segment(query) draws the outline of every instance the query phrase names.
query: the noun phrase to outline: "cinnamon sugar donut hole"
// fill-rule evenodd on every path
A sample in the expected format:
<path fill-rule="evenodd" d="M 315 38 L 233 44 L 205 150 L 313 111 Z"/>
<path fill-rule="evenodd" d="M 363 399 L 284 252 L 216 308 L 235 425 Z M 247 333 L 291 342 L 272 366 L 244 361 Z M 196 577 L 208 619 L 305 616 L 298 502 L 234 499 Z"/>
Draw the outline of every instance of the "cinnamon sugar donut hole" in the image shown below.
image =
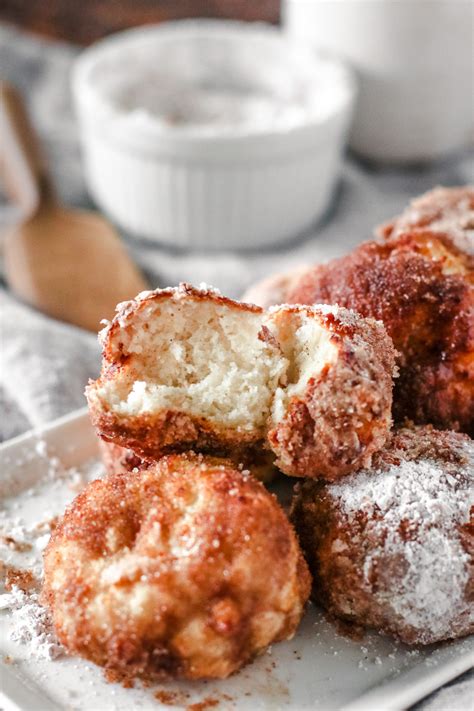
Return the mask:
<path fill-rule="evenodd" d="M 310 588 L 310 577 L 294 531 L 274 497 L 248 473 L 237 471 L 230 462 L 189 453 L 168 456 L 146 469 L 113 475 L 90 483 L 68 508 L 44 552 L 44 600 L 51 612 L 58 638 L 68 651 L 87 658 L 122 679 L 209 678 L 227 677 L 275 642 L 292 637 L 302 617 Z"/>

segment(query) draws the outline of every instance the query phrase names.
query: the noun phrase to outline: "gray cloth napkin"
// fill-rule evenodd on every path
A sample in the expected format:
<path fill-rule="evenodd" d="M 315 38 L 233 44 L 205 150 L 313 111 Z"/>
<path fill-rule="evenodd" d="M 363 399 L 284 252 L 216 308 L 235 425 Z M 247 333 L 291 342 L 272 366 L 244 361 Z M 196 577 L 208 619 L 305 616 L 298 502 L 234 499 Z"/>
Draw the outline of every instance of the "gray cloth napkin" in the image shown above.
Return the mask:
<path fill-rule="evenodd" d="M 95 336 L 80 329 L 48 318 L 20 304 L 3 290 L 0 294 L 0 309 L 2 316 L 2 365 L 0 377 L 0 394 L 6 414 L 1 420 L 1 435 L 5 439 L 31 427 L 47 422 L 84 405 L 84 387 L 89 377 L 96 376 L 99 368 L 99 345 Z"/>
<path fill-rule="evenodd" d="M 461 184 L 474 181 L 473 156 L 465 154 L 431 167 L 407 170 L 374 168 L 350 158 L 345 161 L 340 183 L 327 214 L 312 231 L 277 249 L 240 253 L 197 254 L 185 253 L 139 243 L 124 235 L 129 250 L 148 276 L 152 287 L 172 285 L 184 280 L 197 284 L 203 281 L 219 288 L 227 295 L 237 297 L 253 282 L 275 271 L 284 270 L 300 264 L 325 260 L 341 254 L 370 236 L 374 226 L 400 211 L 411 198 L 439 184 L 448 185 Z M 3 415 L 0 420 L 0 439 L 6 439 L 85 404 L 83 390 L 88 378 L 97 376 L 100 364 L 99 349 L 95 336 L 68 325 L 53 321 L 25 306 L 3 290 L 0 294 L 1 347 L 0 401 Z M 79 206 L 92 206 L 86 193 L 82 174 L 78 141 L 69 88 L 69 71 L 78 50 L 68 45 L 38 39 L 0 24 L 0 64 L 2 76 L 18 86 L 27 100 L 32 117 L 44 144 L 59 193 L 66 202 Z M 474 685 L 472 677 L 442 690 L 418 707 L 424 711 L 463 711 L 472 708 Z M 0 226 L 11 219 L 11 210 L 4 202 L 0 207 Z"/>

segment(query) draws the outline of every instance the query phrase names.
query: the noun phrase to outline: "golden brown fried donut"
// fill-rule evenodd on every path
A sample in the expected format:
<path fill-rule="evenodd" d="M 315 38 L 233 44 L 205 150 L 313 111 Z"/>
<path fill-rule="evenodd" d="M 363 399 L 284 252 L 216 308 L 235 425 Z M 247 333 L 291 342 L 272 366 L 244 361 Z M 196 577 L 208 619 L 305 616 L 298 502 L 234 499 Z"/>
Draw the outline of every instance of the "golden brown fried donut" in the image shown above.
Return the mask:
<path fill-rule="evenodd" d="M 102 335 L 103 363 L 101 377 L 88 385 L 87 395 L 93 423 L 101 437 L 127 448 L 146 459 L 157 459 L 164 454 L 191 449 L 210 454 L 226 454 L 236 461 L 252 462 L 256 450 L 269 449 L 276 455 L 275 464 L 288 475 L 336 478 L 368 462 L 373 452 L 383 446 L 391 424 L 391 397 L 394 351 L 382 325 L 341 308 L 284 306 L 267 312 L 258 307 L 232 301 L 213 292 L 182 285 L 178 288 L 148 292 L 118 309 L 118 313 Z"/>
<path fill-rule="evenodd" d="M 457 429 L 474 435 L 474 274 L 473 257 L 458 248 L 450 235 L 417 229 L 412 232 L 392 235 L 382 242 L 366 242 L 348 255 L 323 265 L 318 265 L 304 275 L 287 296 L 289 303 L 336 303 L 355 310 L 365 316 L 382 320 L 399 354 L 400 376 L 395 383 L 394 400 L 394 418 L 399 421 L 409 417 L 419 423 L 431 422 L 441 428 Z"/>
<path fill-rule="evenodd" d="M 472 499 L 474 480 L 474 442 L 465 435 L 423 427 L 399 429 L 386 448 L 375 456 L 373 465 L 334 484 L 307 482 L 300 486 L 293 502 L 291 516 L 314 578 L 313 596 L 335 617 L 393 635 L 408 644 L 428 644 L 469 634 L 474 631 L 474 525 Z"/>
<path fill-rule="evenodd" d="M 292 637 L 300 621 L 310 590 L 310 577 L 293 530 L 275 498 L 248 473 L 236 471 L 231 462 L 189 454 L 168 456 L 144 470 L 113 475 L 91 483 L 74 501 L 53 534 L 44 555 L 44 600 L 50 609 L 58 637 L 67 650 L 84 657 L 123 678 L 141 677 L 145 679 L 227 677 L 263 651 L 269 644 Z"/>
<path fill-rule="evenodd" d="M 111 474 L 122 472 L 129 472 L 137 468 L 144 469 L 153 464 L 154 460 L 148 460 L 141 458 L 131 450 L 99 438 L 99 449 L 106 473 Z M 236 468 L 248 470 L 257 479 L 265 483 L 270 483 L 279 472 L 274 465 L 274 457 L 271 452 L 256 447 L 255 449 L 245 448 L 241 451 L 232 452 L 232 462 Z"/>

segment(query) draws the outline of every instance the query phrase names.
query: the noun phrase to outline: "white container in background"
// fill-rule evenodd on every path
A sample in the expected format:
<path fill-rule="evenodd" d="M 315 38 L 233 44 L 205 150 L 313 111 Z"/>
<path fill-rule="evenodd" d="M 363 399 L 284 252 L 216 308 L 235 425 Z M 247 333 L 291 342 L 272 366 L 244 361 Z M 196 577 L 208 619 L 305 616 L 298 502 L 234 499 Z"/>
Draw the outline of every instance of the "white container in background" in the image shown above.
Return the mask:
<path fill-rule="evenodd" d="M 350 121 L 355 92 L 352 74 L 338 61 L 319 56 L 310 48 L 290 41 L 276 27 L 219 21 L 185 21 L 130 30 L 105 39 L 81 54 L 73 71 L 73 90 L 78 114 L 88 187 L 97 203 L 111 218 L 133 235 L 181 247 L 204 248 L 250 248 L 284 241 L 307 229 L 325 210 L 338 177 L 342 153 Z"/>
<path fill-rule="evenodd" d="M 365 157 L 381 161 L 412 162 L 436 159 L 467 145 L 471 141 L 474 121 L 474 85 L 473 24 L 474 4 L 473 0 L 285 0 L 284 22 L 291 37 L 312 41 L 315 47 L 337 53 L 352 64 L 359 78 L 359 93 L 350 141 L 352 148 Z"/>

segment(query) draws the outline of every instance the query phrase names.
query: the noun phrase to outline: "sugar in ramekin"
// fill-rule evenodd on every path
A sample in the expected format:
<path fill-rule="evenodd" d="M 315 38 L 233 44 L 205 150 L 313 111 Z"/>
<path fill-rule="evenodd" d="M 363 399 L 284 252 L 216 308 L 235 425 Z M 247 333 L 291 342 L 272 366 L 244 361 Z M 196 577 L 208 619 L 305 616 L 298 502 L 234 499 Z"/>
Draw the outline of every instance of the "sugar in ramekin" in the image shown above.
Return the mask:
<path fill-rule="evenodd" d="M 181 247 L 201 249 L 251 248 L 283 242 L 307 229 L 321 215 L 327 205 L 339 173 L 342 153 L 351 118 L 356 88 L 351 73 L 337 60 L 317 54 L 305 44 L 293 42 L 274 27 L 234 22 L 193 20 L 144 27 L 116 34 L 85 50 L 76 61 L 73 74 L 73 91 L 78 113 L 87 184 L 94 199 L 111 219 L 133 236 Z"/>

